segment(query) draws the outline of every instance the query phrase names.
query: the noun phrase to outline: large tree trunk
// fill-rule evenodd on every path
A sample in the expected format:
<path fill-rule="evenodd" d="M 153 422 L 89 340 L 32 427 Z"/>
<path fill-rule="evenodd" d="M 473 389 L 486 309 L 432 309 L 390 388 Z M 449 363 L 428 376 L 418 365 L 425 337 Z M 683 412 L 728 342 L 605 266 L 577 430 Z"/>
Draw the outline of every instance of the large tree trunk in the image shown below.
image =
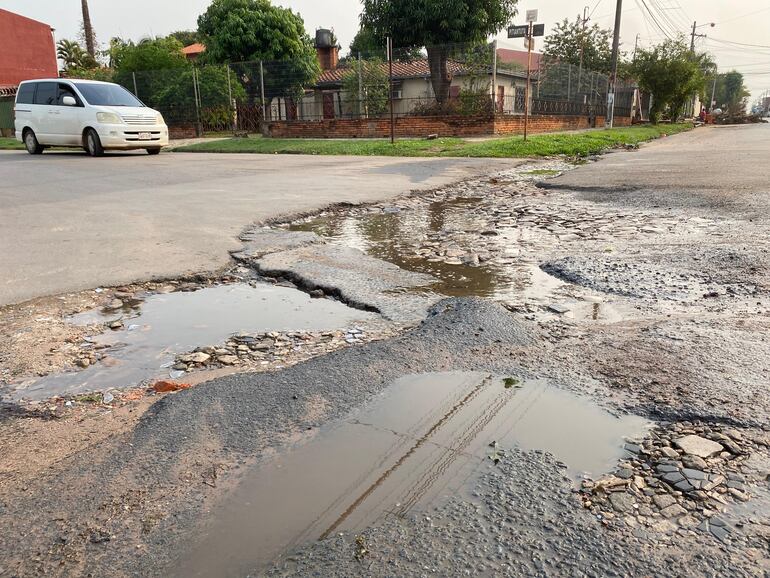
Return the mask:
<path fill-rule="evenodd" d="M 435 46 L 433 47 L 427 47 L 428 60 L 431 76 L 431 82 L 437 103 L 444 104 L 448 101 L 451 82 L 451 78 L 449 75 L 447 63 L 449 52 L 447 48 L 443 46 Z"/>
<path fill-rule="evenodd" d="M 96 59 L 95 37 L 90 17 L 88 4 L 88 0 L 81 0 L 83 23 L 87 53 Z"/>

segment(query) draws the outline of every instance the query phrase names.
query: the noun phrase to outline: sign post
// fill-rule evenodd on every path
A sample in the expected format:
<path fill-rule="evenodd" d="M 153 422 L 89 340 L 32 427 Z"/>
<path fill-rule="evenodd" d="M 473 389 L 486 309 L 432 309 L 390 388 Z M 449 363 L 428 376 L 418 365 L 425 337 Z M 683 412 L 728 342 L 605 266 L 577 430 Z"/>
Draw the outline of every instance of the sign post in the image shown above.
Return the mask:
<path fill-rule="evenodd" d="M 527 63 L 527 76 L 525 94 L 525 113 L 524 136 L 524 141 L 528 140 L 528 129 L 530 110 L 531 80 L 531 66 L 532 50 L 535 42 L 534 38 L 538 36 L 544 36 L 545 28 L 545 24 L 534 24 L 538 17 L 538 10 L 528 10 L 526 13 L 527 24 L 522 26 L 510 26 L 508 30 L 508 38 L 525 38 L 525 42 L 528 50 Z"/>

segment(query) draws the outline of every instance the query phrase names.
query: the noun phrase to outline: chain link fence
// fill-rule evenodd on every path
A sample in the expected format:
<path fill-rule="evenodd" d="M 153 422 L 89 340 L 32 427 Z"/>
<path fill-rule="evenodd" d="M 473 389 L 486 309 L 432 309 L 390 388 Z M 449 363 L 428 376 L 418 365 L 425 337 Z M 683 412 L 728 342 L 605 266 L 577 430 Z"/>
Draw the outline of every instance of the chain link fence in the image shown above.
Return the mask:
<path fill-rule="evenodd" d="M 351 54 L 339 60 L 336 46 L 318 47 L 318 58 L 325 68 L 310 76 L 297 63 L 260 61 L 215 65 L 197 64 L 171 70 L 115 73 L 115 81 L 134 93 L 146 104 L 161 111 L 170 127 L 195 126 L 198 133 L 230 131 L 259 132 L 266 121 L 316 121 L 340 119 L 376 119 L 403 116 L 487 117 L 524 114 L 527 82 L 526 64 L 502 57 L 494 44 L 462 44 L 435 46 L 420 50 L 394 48 L 392 64 L 388 62 L 385 50 Z M 530 112 L 534 115 L 568 115 L 598 116 L 606 114 L 607 76 L 566 64 L 557 63 L 532 69 L 530 91 Z M 634 103 L 635 87 L 629 83 L 618 83 L 615 116 L 631 116 Z"/>

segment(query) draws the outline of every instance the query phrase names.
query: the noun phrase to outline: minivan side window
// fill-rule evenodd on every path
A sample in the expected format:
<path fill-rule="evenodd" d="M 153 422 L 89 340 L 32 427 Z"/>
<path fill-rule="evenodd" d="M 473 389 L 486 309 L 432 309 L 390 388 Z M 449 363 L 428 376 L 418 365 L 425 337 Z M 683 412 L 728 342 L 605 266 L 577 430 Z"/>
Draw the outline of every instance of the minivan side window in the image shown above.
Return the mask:
<path fill-rule="evenodd" d="M 58 88 L 58 97 L 57 104 L 64 107 L 63 100 L 65 96 L 70 96 L 75 99 L 79 106 L 81 106 L 80 100 L 70 85 L 63 83 L 59 83 Z"/>
<path fill-rule="evenodd" d="M 39 105 L 57 105 L 57 83 L 51 82 L 40 82 L 38 86 L 35 97 L 34 104 Z"/>
<path fill-rule="evenodd" d="M 17 104 L 33 104 L 34 97 L 35 91 L 36 83 L 27 83 L 21 85 L 18 90 L 17 99 Z"/>

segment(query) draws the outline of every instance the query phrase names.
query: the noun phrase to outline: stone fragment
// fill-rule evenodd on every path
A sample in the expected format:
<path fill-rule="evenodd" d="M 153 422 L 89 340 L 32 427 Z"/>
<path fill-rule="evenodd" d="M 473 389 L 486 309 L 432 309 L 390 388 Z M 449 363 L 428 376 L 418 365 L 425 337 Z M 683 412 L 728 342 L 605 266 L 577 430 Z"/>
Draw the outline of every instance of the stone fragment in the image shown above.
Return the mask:
<path fill-rule="evenodd" d="M 704 459 L 707 459 L 722 452 L 724 448 L 721 444 L 696 435 L 688 435 L 681 438 L 676 439 L 674 443 L 687 454 L 697 456 Z"/>
<path fill-rule="evenodd" d="M 219 362 L 225 365 L 235 365 L 239 362 L 239 358 L 234 355 L 221 355 L 216 358 Z"/>
<path fill-rule="evenodd" d="M 680 471 L 685 477 L 691 480 L 706 480 L 708 476 L 703 471 L 685 468 Z"/>
<path fill-rule="evenodd" d="M 199 364 L 203 364 L 210 360 L 211 356 L 203 352 L 196 352 L 190 355 L 190 361 Z"/>
<path fill-rule="evenodd" d="M 678 459 L 679 457 L 679 453 L 673 448 L 667 446 L 663 446 L 660 450 L 663 455 L 671 459 Z"/>
<path fill-rule="evenodd" d="M 695 489 L 695 488 L 691 483 L 686 480 L 684 480 L 674 484 L 674 488 L 680 491 L 685 492 L 689 492 Z"/>
<path fill-rule="evenodd" d="M 661 494 L 653 496 L 653 501 L 658 508 L 664 509 L 672 505 L 678 503 L 675 497 L 668 494 Z"/>
<path fill-rule="evenodd" d="M 685 479 L 683 475 L 677 471 L 678 472 L 669 472 L 662 476 L 662 479 L 666 482 L 670 484 L 675 484 L 684 481 Z"/>
<path fill-rule="evenodd" d="M 609 500 L 613 507 L 618 512 L 632 512 L 633 510 L 634 500 L 632 496 L 624 492 L 617 492 L 609 495 Z"/>
<path fill-rule="evenodd" d="M 708 468 L 706 462 L 701 458 L 697 456 L 686 455 L 682 459 L 683 465 L 687 468 L 700 470 L 704 470 Z"/>
<path fill-rule="evenodd" d="M 682 515 L 688 513 L 683 507 L 678 504 L 673 504 L 661 510 L 661 514 L 666 518 L 671 518 Z"/>

